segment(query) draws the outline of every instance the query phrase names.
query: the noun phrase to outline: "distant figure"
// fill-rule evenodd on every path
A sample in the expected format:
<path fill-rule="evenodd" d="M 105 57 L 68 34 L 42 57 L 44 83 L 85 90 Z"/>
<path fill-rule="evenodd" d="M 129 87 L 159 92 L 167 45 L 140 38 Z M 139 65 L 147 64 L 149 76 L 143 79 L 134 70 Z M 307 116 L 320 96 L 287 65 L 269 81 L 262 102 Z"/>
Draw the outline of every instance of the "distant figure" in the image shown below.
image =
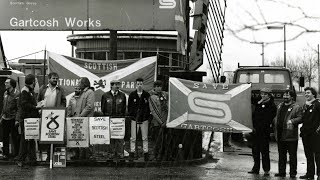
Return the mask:
<path fill-rule="evenodd" d="M 132 119 L 131 124 L 131 129 L 130 150 L 130 155 L 131 161 L 134 157 L 134 155 L 136 148 L 136 136 L 140 128 L 142 137 L 143 144 L 144 160 L 147 161 L 149 160 L 148 145 L 148 121 L 150 117 L 149 100 L 150 94 L 143 89 L 143 80 L 142 78 L 138 78 L 137 80 L 136 78 L 136 90 L 130 93 L 128 101 L 128 109 L 129 115 Z"/>
<path fill-rule="evenodd" d="M 29 163 L 32 164 L 36 164 L 35 140 L 25 140 L 24 129 L 24 119 L 29 118 L 38 118 L 40 117 L 39 112 L 40 106 L 37 106 L 36 97 L 35 99 L 34 90 L 33 92 L 35 85 L 35 76 L 31 74 L 28 74 L 25 78 L 25 85 L 21 90 L 21 94 L 20 94 L 18 106 L 19 110 L 18 110 L 20 114 L 19 115 L 20 119 L 19 120 L 19 124 L 21 128 L 21 136 L 19 154 L 17 158 L 16 159 L 17 164 L 21 167 L 25 162 L 26 157 L 28 157 Z"/>
<path fill-rule="evenodd" d="M 111 90 L 103 94 L 101 100 L 101 109 L 104 116 L 114 117 L 121 118 L 125 118 L 126 112 L 126 98 L 125 94 L 120 91 L 119 92 L 120 86 L 120 81 L 118 80 L 113 80 L 110 82 Z M 123 148 L 124 140 L 122 139 L 111 139 L 111 145 L 113 146 L 114 150 L 114 159 L 117 161 L 119 157 L 123 158 L 123 154 L 124 150 Z"/>
<path fill-rule="evenodd" d="M 4 92 L 3 107 L 1 114 L 1 118 L 0 121 L 2 125 L 3 141 L 3 158 L 4 160 L 8 160 L 9 154 L 9 147 L 10 133 L 11 135 L 14 151 L 13 153 L 13 157 L 17 156 L 19 151 L 18 132 L 18 130 L 15 122 L 16 116 L 18 109 L 17 103 L 19 96 L 19 91 L 15 89 L 16 87 L 16 81 L 13 79 L 8 78 L 5 82 L 5 85 L 6 91 Z"/>
<path fill-rule="evenodd" d="M 262 156 L 262 164 L 264 172 L 264 176 L 269 176 L 270 166 L 269 144 L 270 140 L 270 127 L 272 123 L 273 119 L 276 115 L 277 108 L 274 102 L 273 97 L 271 93 L 271 89 L 267 88 L 262 88 L 260 91 L 261 98 L 255 105 L 255 109 L 253 113 L 253 142 L 252 153 L 254 161 L 254 165 L 251 171 L 247 172 L 253 174 L 259 174 L 260 168 L 260 153 Z"/>
<path fill-rule="evenodd" d="M 80 86 L 78 84 L 75 88 L 74 94 L 70 99 L 68 103 L 67 112 L 67 117 L 73 117 L 77 114 L 76 111 L 76 107 L 78 101 L 79 104 L 78 100 L 79 102 L 79 98 L 81 94 Z"/>
<path fill-rule="evenodd" d="M 317 168 L 317 180 L 320 180 L 320 102 L 316 99 L 317 93 L 315 89 L 311 87 L 307 87 L 304 89 L 305 93 L 306 101 L 303 106 L 303 110 L 302 119 L 303 124 L 300 130 L 305 154 L 307 161 L 307 170 L 306 174 L 300 177 L 300 179 L 313 179 L 315 174 L 315 163 Z"/>
<path fill-rule="evenodd" d="M 298 104 L 293 101 L 295 94 L 292 90 L 286 90 L 283 96 L 283 102 L 278 105 L 277 114 L 274 120 L 274 128 L 275 136 L 278 146 L 279 161 L 278 162 L 278 173 L 275 174 L 276 177 L 285 177 L 286 175 L 287 153 L 289 153 L 290 163 L 290 178 L 295 178 L 297 173 L 297 158 L 298 136 L 298 126 L 301 122 L 301 109 Z"/>

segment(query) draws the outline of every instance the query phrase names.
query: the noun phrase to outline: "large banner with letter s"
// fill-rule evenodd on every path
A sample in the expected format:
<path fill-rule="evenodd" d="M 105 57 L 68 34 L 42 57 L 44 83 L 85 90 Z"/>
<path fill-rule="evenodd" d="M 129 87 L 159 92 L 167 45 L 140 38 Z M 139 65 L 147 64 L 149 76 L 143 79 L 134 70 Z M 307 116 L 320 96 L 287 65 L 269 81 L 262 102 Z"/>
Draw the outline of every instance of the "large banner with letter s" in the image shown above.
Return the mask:
<path fill-rule="evenodd" d="M 188 129 L 205 131 L 226 132 L 234 133 L 237 132 L 250 132 L 252 128 L 251 105 L 251 84 L 211 84 L 174 78 L 169 78 L 169 110 L 167 122 L 167 127 L 171 128 Z"/>

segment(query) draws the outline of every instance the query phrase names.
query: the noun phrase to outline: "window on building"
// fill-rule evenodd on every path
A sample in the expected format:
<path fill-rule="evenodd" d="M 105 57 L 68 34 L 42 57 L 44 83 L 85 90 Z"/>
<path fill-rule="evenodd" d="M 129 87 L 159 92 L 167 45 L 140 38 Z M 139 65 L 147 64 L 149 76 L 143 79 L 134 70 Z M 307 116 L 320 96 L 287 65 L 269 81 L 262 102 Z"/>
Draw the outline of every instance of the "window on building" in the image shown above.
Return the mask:
<path fill-rule="evenodd" d="M 140 52 L 125 52 L 124 55 L 125 59 L 133 59 L 140 58 Z"/>
<path fill-rule="evenodd" d="M 171 66 L 179 66 L 179 60 L 180 62 L 179 58 L 179 54 L 175 53 L 172 53 L 172 62 Z"/>
<path fill-rule="evenodd" d="M 146 57 L 155 56 L 158 54 L 155 52 L 142 52 L 142 56 L 143 58 Z"/>
<path fill-rule="evenodd" d="M 117 60 L 123 60 L 124 58 L 124 53 L 122 52 L 118 52 L 117 55 Z"/>
<path fill-rule="evenodd" d="M 106 52 L 94 52 L 94 59 L 97 60 L 106 60 Z"/>
<path fill-rule="evenodd" d="M 169 53 L 159 53 L 158 60 L 158 65 L 169 65 Z"/>
<path fill-rule="evenodd" d="M 84 59 L 93 59 L 93 53 L 91 52 L 85 52 L 84 55 Z"/>

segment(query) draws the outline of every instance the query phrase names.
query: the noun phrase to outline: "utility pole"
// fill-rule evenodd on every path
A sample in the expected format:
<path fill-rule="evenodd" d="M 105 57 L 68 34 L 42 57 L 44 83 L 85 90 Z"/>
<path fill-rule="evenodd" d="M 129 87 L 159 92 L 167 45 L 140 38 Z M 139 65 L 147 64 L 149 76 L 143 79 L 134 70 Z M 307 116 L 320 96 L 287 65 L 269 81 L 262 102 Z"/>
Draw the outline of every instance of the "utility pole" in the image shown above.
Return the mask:
<path fill-rule="evenodd" d="M 317 63 L 318 67 L 318 93 L 320 89 L 320 56 L 319 47 L 319 43 L 317 46 L 317 50 L 318 60 L 317 61 L 318 65 Z"/>
<path fill-rule="evenodd" d="M 117 60 L 117 31 L 115 30 L 111 30 L 110 33 L 110 39 L 109 44 L 110 52 L 109 50 L 110 54 L 110 60 Z"/>

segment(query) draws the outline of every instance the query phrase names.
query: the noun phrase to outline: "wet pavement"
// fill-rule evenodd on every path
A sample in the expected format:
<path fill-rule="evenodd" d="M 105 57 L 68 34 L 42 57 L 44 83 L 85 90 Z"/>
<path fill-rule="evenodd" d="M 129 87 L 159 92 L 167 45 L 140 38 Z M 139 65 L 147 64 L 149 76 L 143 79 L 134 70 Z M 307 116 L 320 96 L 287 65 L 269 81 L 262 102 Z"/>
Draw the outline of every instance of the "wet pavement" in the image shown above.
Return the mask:
<path fill-rule="evenodd" d="M 253 167 L 253 160 L 251 154 L 251 149 L 242 143 L 237 143 L 231 142 L 232 146 L 225 149 L 225 153 L 217 152 L 214 154 L 214 158 L 202 164 L 194 165 L 190 165 L 179 167 L 165 167 L 167 164 L 159 164 L 159 167 L 139 167 L 135 166 L 129 167 L 115 167 L 83 166 L 68 166 L 65 168 L 58 168 L 50 169 L 48 165 L 36 166 L 25 166 L 21 168 L 11 164 L 6 164 L 0 163 L 0 180 L 9 179 L 60 179 L 118 179 L 150 179 L 154 180 L 167 179 L 211 179 L 218 180 L 233 179 L 237 180 L 254 179 L 289 179 L 288 174 L 286 178 L 277 178 L 273 176 L 277 171 L 277 162 L 278 156 L 276 143 L 272 141 L 270 150 L 271 160 L 271 166 L 270 177 L 264 177 L 262 169 L 259 175 L 252 175 L 247 173 Z M 303 151 L 303 147 L 300 140 L 298 148 L 298 177 L 304 174 L 306 167 L 305 162 L 306 162 Z M 289 171 L 289 167 L 287 164 L 287 172 Z"/>

